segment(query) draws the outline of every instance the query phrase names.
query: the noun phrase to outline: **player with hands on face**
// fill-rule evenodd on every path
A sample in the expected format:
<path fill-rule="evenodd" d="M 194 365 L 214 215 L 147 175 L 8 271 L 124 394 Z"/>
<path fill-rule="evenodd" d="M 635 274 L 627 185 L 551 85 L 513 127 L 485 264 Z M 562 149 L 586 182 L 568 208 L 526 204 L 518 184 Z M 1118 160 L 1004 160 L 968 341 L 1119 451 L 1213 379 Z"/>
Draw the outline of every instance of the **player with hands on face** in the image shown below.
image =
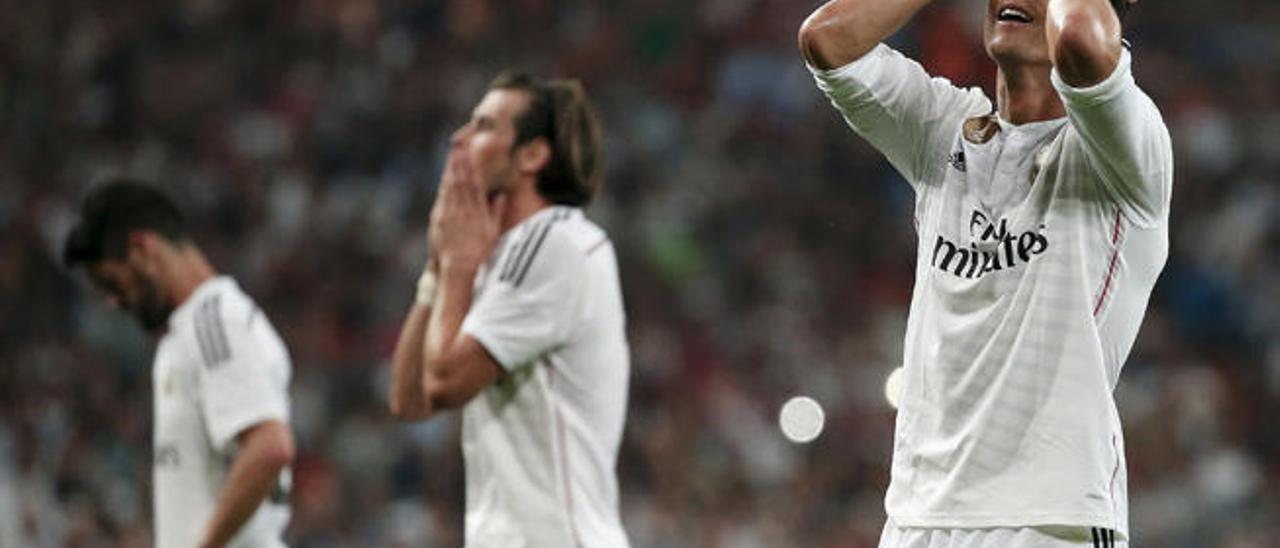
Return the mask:
<path fill-rule="evenodd" d="M 629 544 L 619 519 L 616 462 L 624 418 L 630 364 L 616 257 L 607 234 L 584 216 L 582 209 L 601 187 L 600 128 L 579 83 L 507 72 L 497 78 L 473 112 L 470 120 L 454 133 L 428 230 L 429 257 L 394 353 L 389 404 L 392 415 L 403 420 L 425 420 L 449 409 L 461 409 L 466 488 L 465 544 L 469 547 L 553 546 L 624 547 Z"/>
<path fill-rule="evenodd" d="M 455 143 L 450 149 L 437 200 L 432 209 L 428 234 L 433 258 L 438 261 L 437 268 L 452 268 L 473 272 L 488 259 L 497 243 L 508 197 L 504 189 L 487 189 L 478 176 L 467 151 Z"/>

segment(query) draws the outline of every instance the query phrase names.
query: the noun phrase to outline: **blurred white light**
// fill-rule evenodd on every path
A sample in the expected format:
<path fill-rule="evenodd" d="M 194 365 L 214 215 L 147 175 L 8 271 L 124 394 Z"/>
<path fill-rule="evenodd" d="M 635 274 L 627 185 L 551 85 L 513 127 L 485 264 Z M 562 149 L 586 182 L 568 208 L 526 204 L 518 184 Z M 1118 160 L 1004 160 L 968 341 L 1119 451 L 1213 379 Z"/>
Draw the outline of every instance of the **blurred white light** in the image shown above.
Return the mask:
<path fill-rule="evenodd" d="M 902 385 L 903 367 L 898 367 L 891 372 L 886 379 L 884 389 L 885 397 L 891 407 L 897 409 L 899 405 L 902 389 Z"/>
<path fill-rule="evenodd" d="M 807 443 L 815 439 L 821 434 L 825 419 L 824 412 L 820 404 L 810 397 L 804 396 L 797 396 L 790 399 L 782 406 L 779 416 L 779 425 L 785 437 L 790 441 L 796 443 Z"/>

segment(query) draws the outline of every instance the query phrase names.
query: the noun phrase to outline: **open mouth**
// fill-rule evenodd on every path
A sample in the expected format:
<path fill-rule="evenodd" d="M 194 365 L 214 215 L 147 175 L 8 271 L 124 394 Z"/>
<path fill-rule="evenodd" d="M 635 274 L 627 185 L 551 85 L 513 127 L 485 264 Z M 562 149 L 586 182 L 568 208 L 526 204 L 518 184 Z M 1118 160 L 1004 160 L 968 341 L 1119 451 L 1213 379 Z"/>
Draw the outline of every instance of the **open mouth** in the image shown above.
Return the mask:
<path fill-rule="evenodd" d="M 997 20 L 1001 22 L 1032 23 L 1032 19 L 1029 14 L 1019 8 L 1011 7 L 1007 7 L 1000 9 L 997 15 Z"/>

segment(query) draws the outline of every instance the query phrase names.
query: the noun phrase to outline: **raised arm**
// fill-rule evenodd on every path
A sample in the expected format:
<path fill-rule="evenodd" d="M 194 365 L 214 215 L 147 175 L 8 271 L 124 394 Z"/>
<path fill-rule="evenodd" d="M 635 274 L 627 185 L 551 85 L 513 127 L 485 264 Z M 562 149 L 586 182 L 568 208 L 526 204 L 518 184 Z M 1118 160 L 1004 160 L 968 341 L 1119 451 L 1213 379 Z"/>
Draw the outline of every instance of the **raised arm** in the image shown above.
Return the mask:
<path fill-rule="evenodd" d="M 462 325 L 473 304 L 473 284 L 479 265 L 464 261 L 442 263 L 440 299 L 430 314 L 429 324 L 423 346 L 424 371 L 421 380 L 421 389 L 428 406 L 434 411 L 461 407 L 481 390 L 498 380 L 503 370 L 480 343 L 462 331 Z"/>
<path fill-rule="evenodd" d="M 472 304 L 475 275 L 495 247 L 506 196 L 499 196 L 491 205 L 464 154 L 455 150 L 450 153 L 437 202 L 432 209 L 430 235 L 433 257 L 419 282 L 417 299 L 406 318 L 394 352 L 389 404 L 391 414 L 399 420 L 420 420 L 429 418 L 438 411 L 462 406 L 482 389 L 501 377 L 501 369 L 479 343 L 460 330 Z"/>
<path fill-rule="evenodd" d="M 832 0 L 813 12 L 802 24 L 799 34 L 800 49 L 808 63 L 819 69 L 828 70 L 843 66 L 860 58 L 901 28 L 917 12 L 931 0 Z"/>
<path fill-rule="evenodd" d="M 421 420 L 430 416 L 430 408 L 422 390 L 423 350 L 426 331 L 431 312 L 430 300 L 434 298 L 435 287 L 423 288 L 419 283 L 420 298 L 413 304 L 404 321 L 393 355 L 392 377 L 389 398 L 390 414 L 398 420 Z M 430 295 L 421 295 L 424 290 L 429 291 Z M 434 274 L 423 274 L 430 277 L 434 278 Z"/>
<path fill-rule="evenodd" d="M 800 45 L 818 87 L 841 113 L 850 127 L 884 155 L 918 193 L 943 183 L 947 156 L 964 120 L 989 113 L 992 105 L 979 89 L 960 89 L 944 78 L 933 77 L 917 62 L 881 42 L 903 26 L 929 0 L 833 0 L 815 11 L 804 23 L 800 31 Z"/>
<path fill-rule="evenodd" d="M 1052 61 L 1062 80 L 1072 87 L 1086 87 L 1100 83 L 1114 71 L 1119 61 L 1122 48 L 1120 22 L 1114 10 L 1107 0 L 1049 0 L 1045 28 Z"/>

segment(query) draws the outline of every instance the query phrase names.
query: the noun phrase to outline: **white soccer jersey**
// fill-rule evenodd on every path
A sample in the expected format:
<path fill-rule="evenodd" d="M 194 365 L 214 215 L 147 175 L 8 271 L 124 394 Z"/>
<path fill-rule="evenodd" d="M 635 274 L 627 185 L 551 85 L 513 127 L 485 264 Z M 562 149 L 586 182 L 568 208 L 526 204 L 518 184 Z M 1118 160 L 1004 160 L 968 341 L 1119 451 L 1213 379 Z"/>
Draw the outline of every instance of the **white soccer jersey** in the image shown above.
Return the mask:
<path fill-rule="evenodd" d="M 595 547 L 625 547 L 629 544 L 619 518 L 616 461 L 624 422 L 630 366 L 625 319 L 614 250 L 606 234 L 575 208 L 556 206 L 543 209 L 507 232 L 489 261 L 477 274 L 475 299 L 461 329 L 482 344 L 506 372 L 498 382 L 478 394 L 464 409 L 462 441 L 466 478 L 466 546 L 490 548 Z"/>
<path fill-rule="evenodd" d="M 1112 393 L 1143 316 L 1150 292 L 1167 256 L 1167 225 L 1172 179 L 1171 140 L 1157 108 L 1133 81 L 1127 50 L 1110 78 L 1088 89 L 1071 89 L 1054 73 L 1052 81 L 1066 106 L 1068 117 L 1015 126 L 997 118 L 980 90 L 960 90 L 883 44 L 861 59 L 832 71 L 813 70 L 818 84 L 854 129 L 884 154 L 916 190 L 917 268 L 904 351 L 905 371 L 886 509 L 898 526 L 955 528 L 1061 525 L 1114 529 L 1127 538 L 1127 500 L 1123 437 Z"/>
<path fill-rule="evenodd" d="M 266 420 L 289 421 L 287 388 L 291 369 L 289 352 L 265 315 L 231 278 L 223 276 L 206 281 L 170 316 L 168 330 L 158 345 L 153 368 L 154 414 L 154 517 L 157 548 L 189 548 L 198 544 L 211 518 L 233 458 L 237 433 Z M 283 472 L 279 489 L 269 497 L 228 545 L 233 548 L 283 547 L 282 535 L 290 516 L 287 500 L 289 470 Z"/>

